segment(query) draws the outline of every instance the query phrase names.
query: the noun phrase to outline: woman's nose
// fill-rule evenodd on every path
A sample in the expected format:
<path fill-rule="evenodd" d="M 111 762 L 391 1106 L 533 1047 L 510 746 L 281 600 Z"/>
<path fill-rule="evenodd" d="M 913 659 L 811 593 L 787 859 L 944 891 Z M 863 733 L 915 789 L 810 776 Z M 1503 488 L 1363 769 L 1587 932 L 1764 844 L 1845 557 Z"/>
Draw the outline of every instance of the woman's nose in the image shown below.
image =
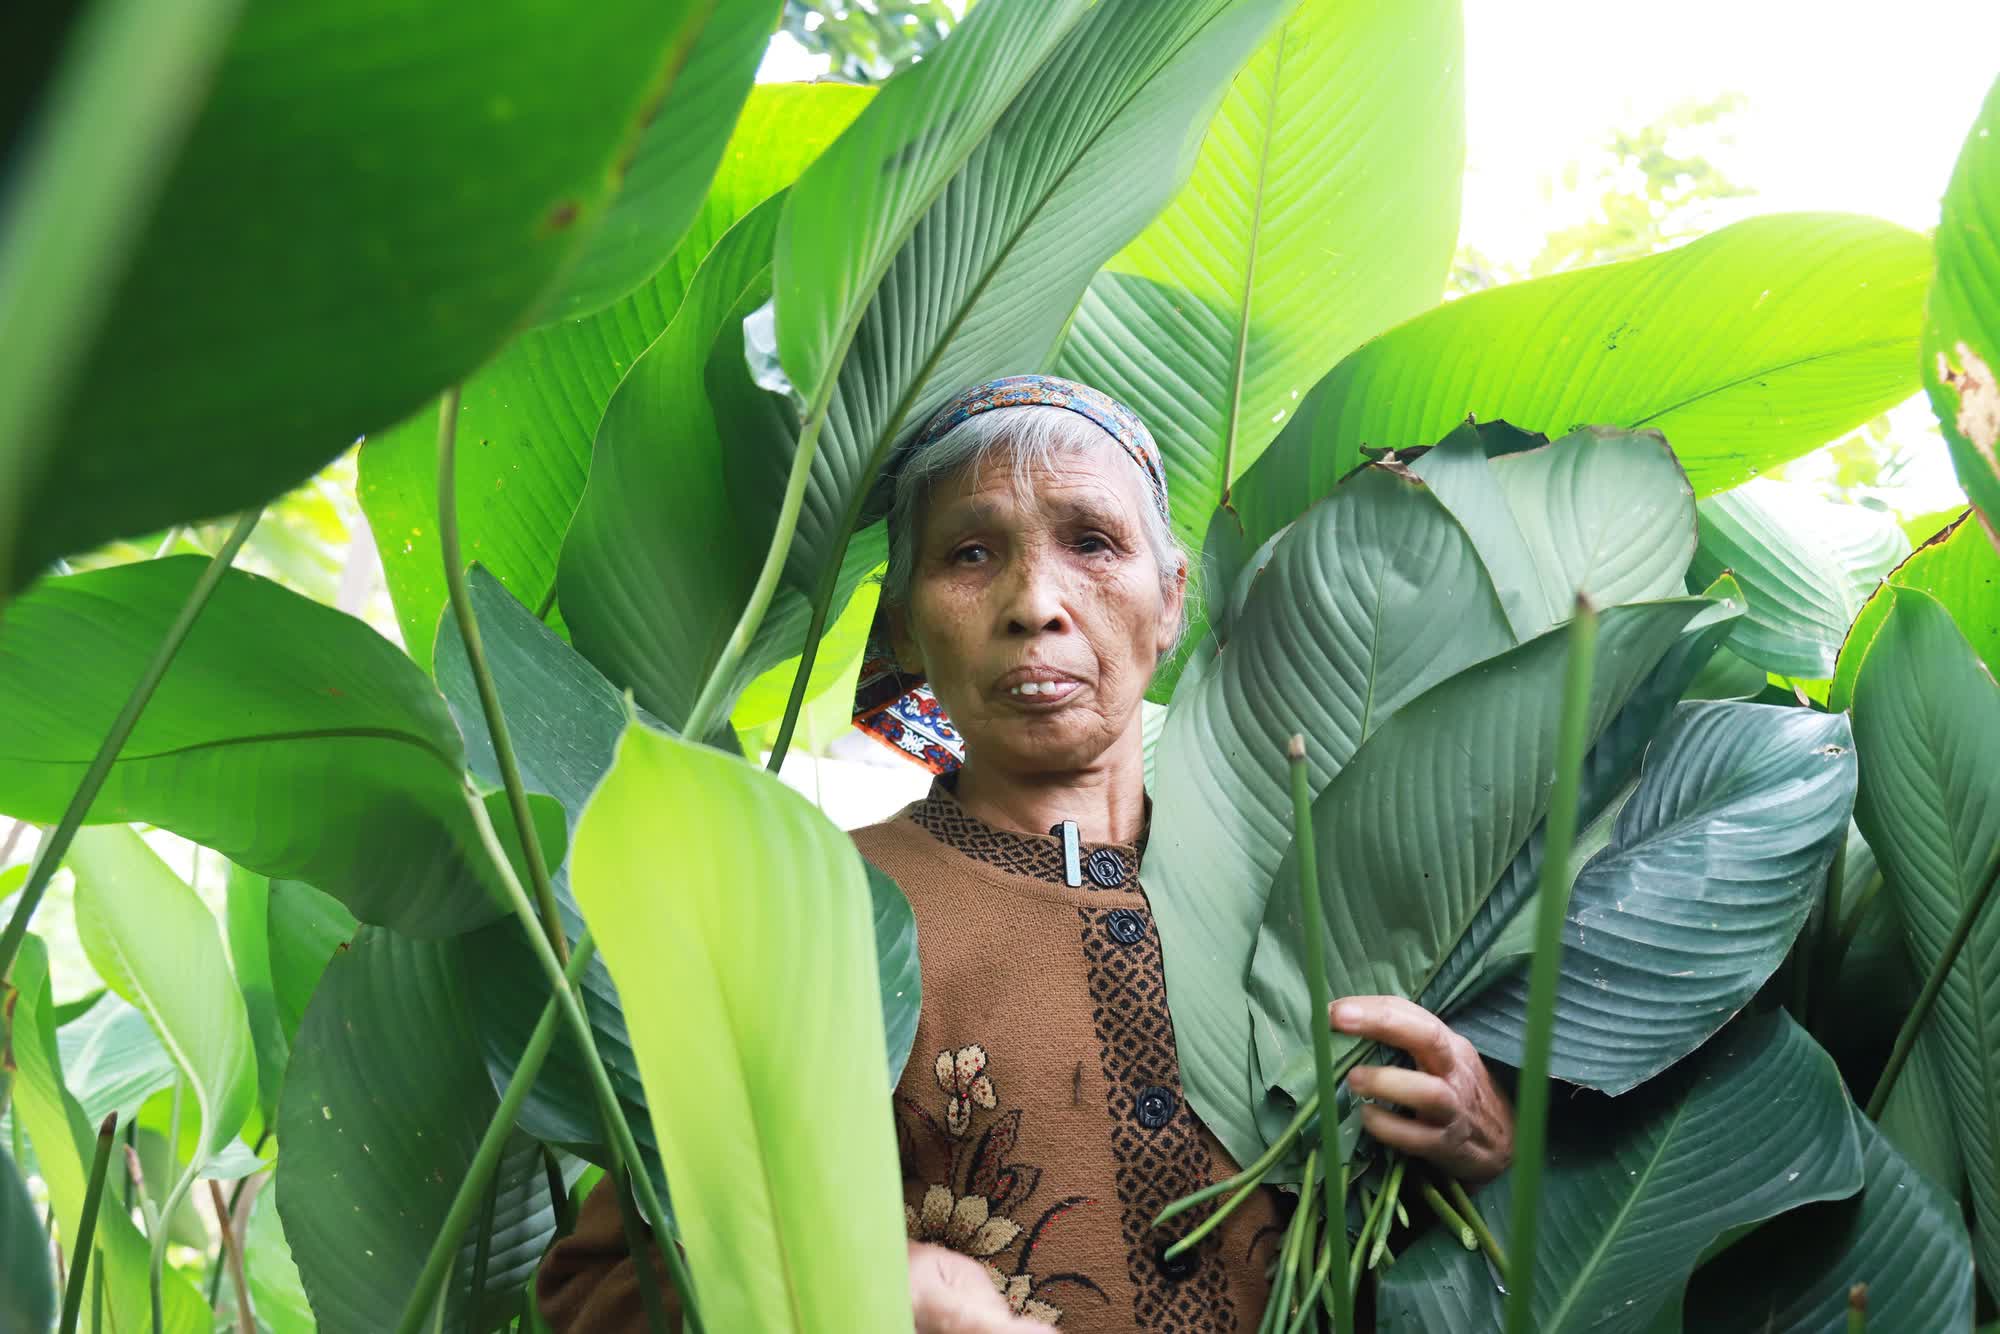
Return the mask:
<path fill-rule="evenodd" d="M 1036 552 L 1016 561 L 1008 584 L 1006 604 L 1007 632 L 1011 635 L 1024 635 L 1042 632 L 1059 632 L 1068 628 L 1069 623 L 1056 571 L 1047 560 Z"/>

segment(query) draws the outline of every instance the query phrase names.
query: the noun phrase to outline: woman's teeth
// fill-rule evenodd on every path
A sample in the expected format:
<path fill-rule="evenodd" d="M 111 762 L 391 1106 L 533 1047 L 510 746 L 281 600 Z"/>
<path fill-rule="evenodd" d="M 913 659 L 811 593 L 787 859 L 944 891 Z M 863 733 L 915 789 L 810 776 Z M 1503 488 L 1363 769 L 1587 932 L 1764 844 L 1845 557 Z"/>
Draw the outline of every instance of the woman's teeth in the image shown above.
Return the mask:
<path fill-rule="evenodd" d="M 1035 696 L 1043 694 L 1053 695 L 1059 691 L 1059 683 L 1055 682 L 1044 683 L 1032 681 L 1028 681 L 1011 687 L 1009 693 L 1018 696 Z"/>

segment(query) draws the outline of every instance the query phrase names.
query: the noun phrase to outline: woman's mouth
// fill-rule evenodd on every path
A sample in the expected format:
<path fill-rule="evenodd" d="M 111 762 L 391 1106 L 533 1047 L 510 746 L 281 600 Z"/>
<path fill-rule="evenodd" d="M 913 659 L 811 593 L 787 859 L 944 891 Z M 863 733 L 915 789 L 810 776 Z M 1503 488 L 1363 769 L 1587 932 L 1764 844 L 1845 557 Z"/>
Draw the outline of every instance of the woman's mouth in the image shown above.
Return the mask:
<path fill-rule="evenodd" d="M 1030 706 L 1045 706 L 1061 702 L 1077 690 L 1081 683 L 1074 679 L 1042 673 L 1020 673 L 1004 679 L 999 691 L 1011 701 Z"/>

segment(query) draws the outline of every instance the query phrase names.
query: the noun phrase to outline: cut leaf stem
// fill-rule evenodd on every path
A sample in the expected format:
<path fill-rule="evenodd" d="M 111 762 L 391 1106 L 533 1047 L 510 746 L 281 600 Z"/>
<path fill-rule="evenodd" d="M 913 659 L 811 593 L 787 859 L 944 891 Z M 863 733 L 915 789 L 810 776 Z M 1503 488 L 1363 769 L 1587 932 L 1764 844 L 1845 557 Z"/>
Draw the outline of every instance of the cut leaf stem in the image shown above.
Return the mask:
<path fill-rule="evenodd" d="M 115 1112 L 106 1116 L 99 1130 L 76 1236 L 71 1241 L 70 1248 L 72 1257 L 59 1324 L 59 1334 L 75 1334 L 92 1257 L 97 1219 L 104 1192 L 115 1138 L 117 1117 Z"/>
<path fill-rule="evenodd" d="M 1546 818 L 1546 843 L 1537 903 L 1537 916 L 1515 1138 L 1513 1216 L 1510 1236 L 1514 1262 L 1504 1269 L 1508 1290 L 1506 1334 L 1531 1334 L 1538 1227 L 1550 1100 L 1549 1074 L 1563 935 L 1571 882 L 1569 867 L 1574 850 L 1582 768 L 1589 742 L 1589 715 L 1598 625 L 1597 609 L 1579 592 L 1568 634 L 1567 660 L 1556 743 L 1553 792 Z"/>

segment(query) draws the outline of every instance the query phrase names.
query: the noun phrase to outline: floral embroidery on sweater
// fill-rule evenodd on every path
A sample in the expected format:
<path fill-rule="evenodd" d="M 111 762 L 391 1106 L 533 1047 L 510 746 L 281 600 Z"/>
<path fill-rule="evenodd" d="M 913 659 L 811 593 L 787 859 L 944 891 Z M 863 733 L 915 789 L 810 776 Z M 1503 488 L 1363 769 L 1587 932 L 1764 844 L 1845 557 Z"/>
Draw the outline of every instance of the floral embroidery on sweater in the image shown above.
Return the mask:
<path fill-rule="evenodd" d="M 1093 1202 L 1085 1196 L 1069 1196 L 1050 1205 L 1029 1225 L 1020 1221 L 1041 1183 L 1042 1168 L 1009 1160 L 1018 1141 L 1023 1112 L 1017 1108 L 1000 1113 L 998 1093 L 983 1045 L 970 1044 L 938 1052 L 934 1064 L 935 1080 L 945 1099 L 943 1124 L 914 1099 L 903 1096 L 899 1131 L 906 1142 L 921 1134 L 948 1160 L 947 1180 L 927 1183 L 920 1204 L 906 1204 L 906 1229 L 911 1240 L 945 1246 L 980 1261 L 1014 1313 L 1051 1326 L 1059 1324 L 1064 1312 L 1046 1297 L 1059 1286 L 1079 1287 L 1108 1304 L 1110 1298 L 1097 1283 L 1078 1273 L 1036 1275 L 1029 1271 L 1034 1249 L 1048 1227 L 1076 1207 Z M 995 1113 L 975 1135 L 975 1120 L 985 1112 Z"/>

